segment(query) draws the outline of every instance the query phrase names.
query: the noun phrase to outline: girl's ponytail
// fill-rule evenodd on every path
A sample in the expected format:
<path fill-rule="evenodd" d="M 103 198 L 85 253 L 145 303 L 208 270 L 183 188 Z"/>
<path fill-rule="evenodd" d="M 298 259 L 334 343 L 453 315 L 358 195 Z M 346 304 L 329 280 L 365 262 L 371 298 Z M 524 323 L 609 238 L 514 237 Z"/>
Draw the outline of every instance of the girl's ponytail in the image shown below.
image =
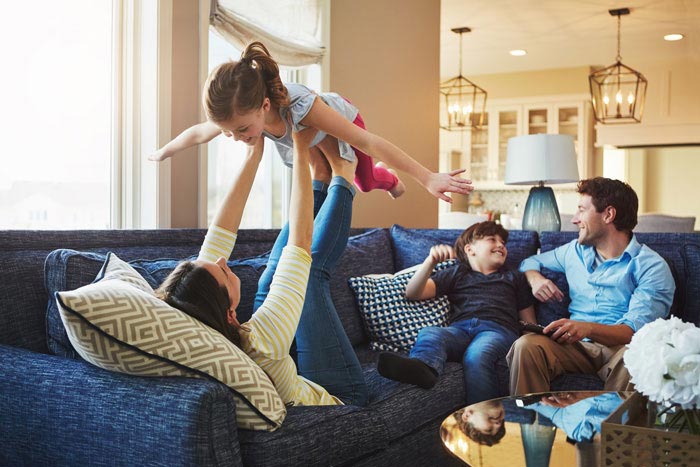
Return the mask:
<path fill-rule="evenodd" d="M 235 114 L 243 114 L 260 108 L 263 104 L 265 97 L 268 97 L 273 105 L 279 107 L 284 107 L 289 105 L 288 93 L 280 78 L 278 65 L 272 58 L 264 45 L 259 42 L 253 42 L 247 46 L 238 62 L 230 61 L 220 65 L 212 71 L 205 85 L 203 95 L 203 103 L 208 119 L 216 123 L 228 121 Z"/>
<path fill-rule="evenodd" d="M 267 96 L 273 104 L 279 107 L 284 107 L 289 105 L 289 99 L 287 89 L 283 84 L 280 77 L 278 64 L 274 60 L 265 46 L 260 42 L 255 41 L 249 44 L 242 54 L 241 60 L 245 65 L 256 68 L 262 76 L 264 82 L 266 87 Z"/>

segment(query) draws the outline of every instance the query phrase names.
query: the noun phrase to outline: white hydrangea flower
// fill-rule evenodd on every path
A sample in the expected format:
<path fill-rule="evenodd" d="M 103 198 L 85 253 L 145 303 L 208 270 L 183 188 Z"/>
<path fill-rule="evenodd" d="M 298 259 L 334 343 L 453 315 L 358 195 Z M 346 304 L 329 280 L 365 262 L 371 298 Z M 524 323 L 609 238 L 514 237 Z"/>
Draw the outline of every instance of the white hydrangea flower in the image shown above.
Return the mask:
<path fill-rule="evenodd" d="M 700 406 L 700 329 L 691 323 L 686 323 L 675 316 L 668 319 L 659 319 L 642 327 L 633 337 L 624 356 L 624 361 L 637 390 L 654 401 L 664 404 L 678 404 L 687 409 Z"/>

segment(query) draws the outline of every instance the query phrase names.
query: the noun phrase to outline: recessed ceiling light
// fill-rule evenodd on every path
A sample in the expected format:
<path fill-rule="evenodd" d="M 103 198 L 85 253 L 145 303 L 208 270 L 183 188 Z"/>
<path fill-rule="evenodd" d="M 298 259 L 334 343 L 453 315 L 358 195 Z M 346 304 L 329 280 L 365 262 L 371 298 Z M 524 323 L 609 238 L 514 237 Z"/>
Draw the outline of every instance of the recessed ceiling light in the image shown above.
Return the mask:
<path fill-rule="evenodd" d="M 675 33 L 673 34 L 669 34 L 664 36 L 664 40 L 669 41 L 678 41 L 684 38 L 684 36 L 683 34 Z"/>
<path fill-rule="evenodd" d="M 515 49 L 510 51 L 509 53 L 513 56 L 523 56 L 527 54 L 527 53 L 525 50 L 521 49 Z"/>

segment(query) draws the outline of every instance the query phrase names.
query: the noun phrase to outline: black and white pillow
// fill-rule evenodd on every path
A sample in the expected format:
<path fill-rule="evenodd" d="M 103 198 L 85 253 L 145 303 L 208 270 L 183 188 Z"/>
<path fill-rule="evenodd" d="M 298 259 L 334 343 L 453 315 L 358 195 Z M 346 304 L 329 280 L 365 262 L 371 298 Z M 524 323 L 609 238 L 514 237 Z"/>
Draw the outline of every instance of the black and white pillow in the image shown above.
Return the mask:
<path fill-rule="evenodd" d="M 413 346 L 420 330 L 427 326 L 446 326 L 450 304 L 445 296 L 421 301 L 408 300 L 405 296 L 406 285 L 420 265 L 391 274 L 369 275 L 349 278 L 349 284 L 355 295 L 358 306 L 370 338 L 370 349 L 376 351 L 389 351 L 407 353 Z M 454 264 L 454 260 L 439 263 L 434 270 L 441 270 Z"/>

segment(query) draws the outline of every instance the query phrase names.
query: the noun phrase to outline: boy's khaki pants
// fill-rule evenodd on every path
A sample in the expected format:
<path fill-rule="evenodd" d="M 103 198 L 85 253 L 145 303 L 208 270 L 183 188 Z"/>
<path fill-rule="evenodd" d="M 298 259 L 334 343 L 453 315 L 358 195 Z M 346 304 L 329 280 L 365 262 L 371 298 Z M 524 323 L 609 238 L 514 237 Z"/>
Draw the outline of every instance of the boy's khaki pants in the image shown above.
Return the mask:
<path fill-rule="evenodd" d="M 597 374 L 605 383 L 605 390 L 614 391 L 630 390 L 629 375 L 624 365 L 623 356 L 626 349 L 625 345 L 610 347 L 591 342 L 581 342 L 570 345 L 562 345 L 546 336 L 535 334 L 527 334 L 520 337 L 512 346 L 507 356 L 510 373 L 510 395 L 520 395 L 550 391 L 550 384 L 553 379 L 565 373 Z"/>

